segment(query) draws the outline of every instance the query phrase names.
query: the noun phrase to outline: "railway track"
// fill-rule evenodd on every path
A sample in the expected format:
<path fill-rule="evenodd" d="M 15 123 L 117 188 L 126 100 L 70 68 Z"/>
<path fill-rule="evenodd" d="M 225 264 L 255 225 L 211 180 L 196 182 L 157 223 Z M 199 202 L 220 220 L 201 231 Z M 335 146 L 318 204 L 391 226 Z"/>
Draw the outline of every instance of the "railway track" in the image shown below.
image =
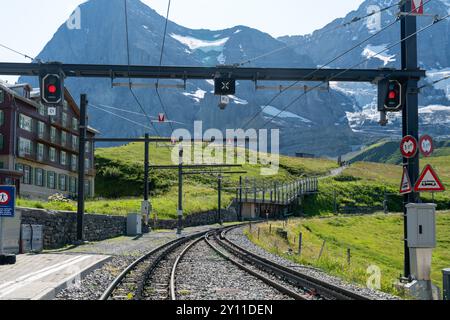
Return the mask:
<path fill-rule="evenodd" d="M 177 278 L 182 273 L 178 270 L 188 252 L 192 255 L 195 248 L 203 250 L 202 256 L 206 254 L 208 250 L 213 250 L 213 254 L 218 254 L 224 262 L 230 263 L 258 281 L 263 286 L 270 287 L 282 297 L 298 300 L 369 300 L 366 297 L 300 273 L 299 272 L 277 264 L 246 250 L 226 238 L 227 233 L 237 227 L 235 226 L 212 231 L 201 233 L 175 240 L 164 245 L 146 254 L 135 261 L 118 276 L 103 294 L 100 300 L 176 300 L 181 298 L 177 289 Z"/>

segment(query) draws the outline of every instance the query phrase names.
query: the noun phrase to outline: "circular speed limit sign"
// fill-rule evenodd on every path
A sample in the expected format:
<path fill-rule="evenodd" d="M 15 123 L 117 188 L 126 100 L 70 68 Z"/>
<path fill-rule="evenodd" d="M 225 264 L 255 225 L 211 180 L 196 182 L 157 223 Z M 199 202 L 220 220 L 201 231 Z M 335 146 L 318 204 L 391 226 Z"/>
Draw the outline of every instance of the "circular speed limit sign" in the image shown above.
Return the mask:
<path fill-rule="evenodd" d="M 430 136 L 426 135 L 425 135 L 421 137 L 419 144 L 420 150 L 424 157 L 430 157 L 434 150 L 433 140 Z"/>
<path fill-rule="evenodd" d="M 400 148 L 402 155 L 406 158 L 412 158 L 417 154 L 418 148 L 418 144 L 416 139 L 412 136 L 408 136 L 404 137 L 401 143 Z"/>

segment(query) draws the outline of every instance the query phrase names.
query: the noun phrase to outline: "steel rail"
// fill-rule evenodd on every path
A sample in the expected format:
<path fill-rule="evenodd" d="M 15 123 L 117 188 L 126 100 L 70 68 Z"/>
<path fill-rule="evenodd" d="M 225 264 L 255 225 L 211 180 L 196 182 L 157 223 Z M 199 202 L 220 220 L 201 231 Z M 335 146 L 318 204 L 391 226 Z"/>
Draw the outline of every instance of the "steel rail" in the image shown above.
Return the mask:
<path fill-rule="evenodd" d="M 176 248 L 182 245 L 186 242 L 194 238 L 198 237 L 202 238 L 206 232 L 202 232 L 190 236 L 177 239 L 171 241 L 150 251 L 137 259 L 132 263 L 115 278 L 99 299 L 104 301 L 109 299 L 112 295 L 114 291 L 121 283 L 127 275 L 131 273 L 136 267 L 138 265 L 151 257 L 161 251 L 162 252 L 152 265 L 148 269 L 151 274 L 151 270 L 166 256 Z"/>
<path fill-rule="evenodd" d="M 219 244 L 223 244 L 225 249 L 229 250 L 244 260 L 257 266 L 265 270 L 281 276 L 295 283 L 304 287 L 313 289 L 320 295 L 328 299 L 343 300 L 370 300 L 369 298 L 343 288 L 304 274 L 281 265 L 253 253 L 245 249 L 226 238 L 227 233 L 237 227 L 222 231 L 220 238 L 224 240 L 219 241 Z"/>
<path fill-rule="evenodd" d="M 200 237 L 194 241 L 184 248 L 184 249 L 177 257 L 172 267 L 170 281 L 170 290 L 171 300 L 177 300 L 176 293 L 176 271 L 179 264 L 179 263 L 188 251 L 194 247 L 198 242 L 203 241 L 203 237 Z"/>
<path fill-rule="evenodd" d="M 311 300 L 307 296 L 299 294 L 272 280 L 249 268 L 245 266 L 228 255 L 218 248 L 209 240 L 209 236 L 211 236 L 212 232 L 206 234 L 204 239 L 209 246 L 216 252 L 225 259 L 238 267 L 248 273 L 262 281 L 272 287 L 296 300 Z M 216 241 L 219 240 L 215 237 Z"/>

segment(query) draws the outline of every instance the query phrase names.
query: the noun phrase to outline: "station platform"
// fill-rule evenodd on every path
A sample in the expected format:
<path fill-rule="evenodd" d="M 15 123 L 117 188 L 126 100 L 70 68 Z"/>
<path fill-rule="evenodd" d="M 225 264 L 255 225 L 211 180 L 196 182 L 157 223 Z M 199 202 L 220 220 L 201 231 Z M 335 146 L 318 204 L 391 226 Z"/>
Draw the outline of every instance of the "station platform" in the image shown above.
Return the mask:
<path fill-rule="evenodd" d="M 16 265 L 0 266 L 0 300 L 46 300 L 53 299 L 57 292 L 65 288 L 75 281 L 80 277 L 109 260 L 111 256 L 103 255 L 77 254 L 26 254 L 17 256 L 17 260 Z"/>
<path fill-rule="evenodd" d="M 111 259 L 118 256 L 138 258 L 147 250 L 151 250 L 177 238 L 175 231 L 171 230 L 162 230 L 135 237 L 121 237 L 98 242 L 94 242 L 79 246 L 67 248 L 55 251 L 48 251 L 41 254 L 26 254 L 17 256 L 17 264 L 0 266 L 0 300 L 53 300 L 59 292 L 79 281 L 92 271 L 101 267 Z M 189 228 L 183 229 L 183 236 L 220 227 L 218 225 Z"/>

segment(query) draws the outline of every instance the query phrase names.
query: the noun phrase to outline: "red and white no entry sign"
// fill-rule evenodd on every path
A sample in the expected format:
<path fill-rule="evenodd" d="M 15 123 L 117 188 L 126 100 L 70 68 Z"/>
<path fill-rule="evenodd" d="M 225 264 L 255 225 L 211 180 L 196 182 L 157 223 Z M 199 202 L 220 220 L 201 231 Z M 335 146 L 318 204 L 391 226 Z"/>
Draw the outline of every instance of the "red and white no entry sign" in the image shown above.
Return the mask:
<path fill-rule="evenodd" d="M 0 191 L 0 205 L 7 205 L 9 203 L 10 197 L 9 193 L 6 191 L 2 191 L 4 190 Z"/>
<path fill-rule="evenodd" d="M 402 154 L 405 158 L 412 158 L 417 154 L 418 148 L 418 144 L 416 139 L 412 136 L 405 136 L 402 141 L 400 145 L 400 150 Z"/>
<path fill-rule="evenodd" d="M 422 136 L 419 142 L 419 145 L 420 151 L 425 157 L 429 157 L 433 153 L 434 149 L 433 139 L 428 135 L 423 135 L 425 136 Z"/>

